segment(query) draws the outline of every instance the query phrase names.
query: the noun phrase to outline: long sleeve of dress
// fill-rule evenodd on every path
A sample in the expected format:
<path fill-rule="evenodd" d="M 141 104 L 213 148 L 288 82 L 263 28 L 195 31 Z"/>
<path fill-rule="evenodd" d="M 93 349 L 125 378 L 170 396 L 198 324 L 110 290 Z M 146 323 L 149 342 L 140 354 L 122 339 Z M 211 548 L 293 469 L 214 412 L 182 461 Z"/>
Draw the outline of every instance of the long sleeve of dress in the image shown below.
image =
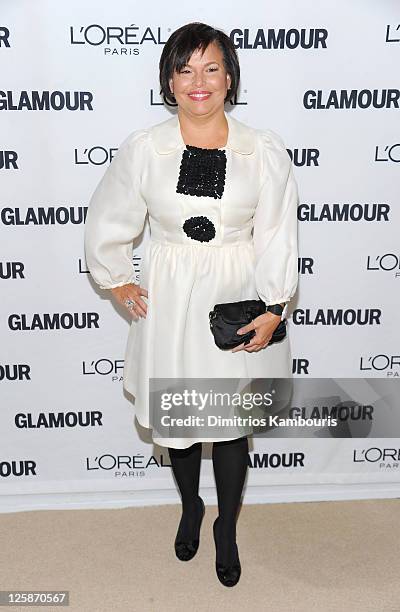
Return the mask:
<path fill-rule="evenodd" d="M 255 266 L 255 282 L 258 295 L 267 305 L 285 302 L 289 302 L 295 293 L 298 282 L 298 237 L 297 216 L 298 194 L 297 184 L 293 174 L 292 163 L 281 137 L 271 130 L 262 130 L 261 134 L 263 150 L 263 156 L 262 183 L 258 203 L 254 214 L 253 241 L 256 261 Z"/>
<path fill-rule="evenodd" d="M 146 130 L 137 130 L 129 135 L 122 143 L 95 190 L 89 202 L 86 219 L 84 240 L 86 263 L 93 279 L 102 289 L 108 289 L 133 282 L 135 276 L 132 258 L 134 238 L 140 234 L 144 226 L 147 207 L 140 190 L 141 163 L 144 158 L 143 149 L 146 139 Z"/>

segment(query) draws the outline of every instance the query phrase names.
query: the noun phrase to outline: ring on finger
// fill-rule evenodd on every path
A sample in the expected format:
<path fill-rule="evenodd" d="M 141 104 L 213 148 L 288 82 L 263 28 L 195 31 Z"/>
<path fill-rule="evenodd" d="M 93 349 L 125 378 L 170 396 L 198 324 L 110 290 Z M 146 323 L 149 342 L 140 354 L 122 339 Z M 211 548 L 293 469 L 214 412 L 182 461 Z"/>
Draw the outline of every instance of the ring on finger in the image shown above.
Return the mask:
<path fill-rule="evenodd" d="M 133 310 L 136 304 L 137 303 L 133 300 L 129 298 L 128 297 L 125 301 L 125 305 L 127 306 L 129 310 Z"/>

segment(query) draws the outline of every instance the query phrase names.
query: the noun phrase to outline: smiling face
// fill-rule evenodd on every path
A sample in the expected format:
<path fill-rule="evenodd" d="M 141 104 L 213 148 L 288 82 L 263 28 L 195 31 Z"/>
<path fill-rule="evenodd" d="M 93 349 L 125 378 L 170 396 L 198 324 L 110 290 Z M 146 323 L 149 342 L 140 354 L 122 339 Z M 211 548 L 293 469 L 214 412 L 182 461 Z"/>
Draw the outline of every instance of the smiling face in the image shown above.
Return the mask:
<path fill-rule="evenodd" d="M 201 50 L 195 50 L 185 66 L 178 72 L 174 72 L 173 76 L 169 81 L 171 91 L 175 97 L 178 106 L 189 114 L 202 115 L 212 113 L 223 106 L 227 92 L 231 85 L 231 77 L 225 70 L 222 51 L 216 43 L 210 43 L 201 56 Z"/>

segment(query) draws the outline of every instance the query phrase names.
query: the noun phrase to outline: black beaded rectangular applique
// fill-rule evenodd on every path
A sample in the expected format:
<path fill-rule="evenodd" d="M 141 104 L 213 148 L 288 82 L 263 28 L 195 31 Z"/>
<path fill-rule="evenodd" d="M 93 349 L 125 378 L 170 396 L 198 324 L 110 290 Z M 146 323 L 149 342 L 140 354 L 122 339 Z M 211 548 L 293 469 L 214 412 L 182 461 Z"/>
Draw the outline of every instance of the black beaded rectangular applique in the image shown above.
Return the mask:
<path fill-rule="evenodd" d="M 176 189 L 177 193 L 196 196 L 207 196 L 220 199 L 224 191 L 227 160 L 225 150 L 200 148 L 190 145 L 186 145 L 186 149 L 183 150 L 178 181 Z"/>

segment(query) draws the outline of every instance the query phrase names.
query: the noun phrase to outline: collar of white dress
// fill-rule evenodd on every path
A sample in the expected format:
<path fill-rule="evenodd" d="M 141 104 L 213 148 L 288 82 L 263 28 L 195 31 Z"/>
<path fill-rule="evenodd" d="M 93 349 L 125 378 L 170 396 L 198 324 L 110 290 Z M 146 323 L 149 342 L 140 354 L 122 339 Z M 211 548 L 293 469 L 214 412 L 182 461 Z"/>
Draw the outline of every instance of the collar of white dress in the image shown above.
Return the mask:
<path fill-rule="evenodd" d="M 179 148 L 183 148 L 186 146 L 183 140 L 177 113 L 171 118 L 166 120 L 151 127 L 151 135 L 156 151 L 160 154 L 165 154 L 170 153 Z M 231 149 L 236 152 L 247 155 L 253 153 L 255 147 L 254 140 L 255 142 L 254 129 L 248 126 L 224 112 L 226 118 L 228 123 L 228 139 L 225 147 L 220 148 Z"/>

